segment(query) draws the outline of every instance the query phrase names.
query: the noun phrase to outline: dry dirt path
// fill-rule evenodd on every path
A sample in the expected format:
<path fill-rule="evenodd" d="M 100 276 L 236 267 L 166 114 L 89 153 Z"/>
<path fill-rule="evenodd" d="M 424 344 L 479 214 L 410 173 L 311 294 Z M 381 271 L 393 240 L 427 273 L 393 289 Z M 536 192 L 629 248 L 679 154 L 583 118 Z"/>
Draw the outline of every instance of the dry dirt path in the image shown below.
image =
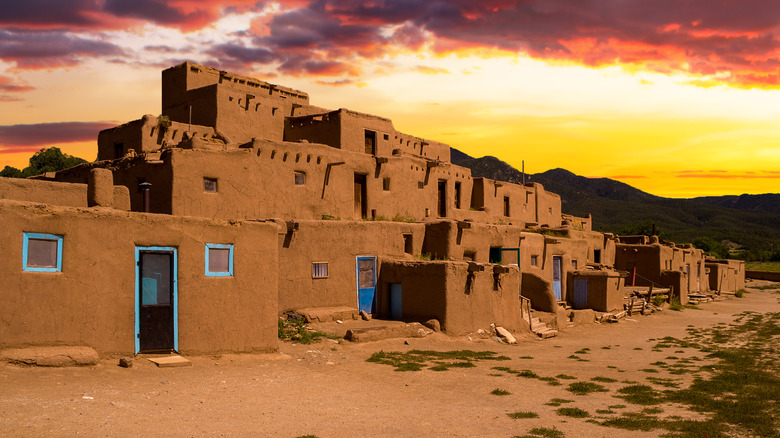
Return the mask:
<path fill-rule="evenodd" d="M 290 437 L 314 435 L 320 438 L 350 436 L 403 437 L 410 436 L 507 437 L 525 434 L 534 427 L 556 428 L 569 437 L 658 436 L 667 431 L 637 432 L 604 427 L 578 418 L 563 417 L 546 403 L 555 398 L 574 400 L 560 406 L 580 408 L 594 415 L 612 405 L 628 405 L 615 410 L 639 412 L 642 408 L 615 398 L 618 389 L 630 382 L 647 383 L 647 377 L 682 379 L 683 386 L 691 381 L 690 374 L 678 375 L 641 371 L 669 356 L 671 350 L 652 351 L 656 339 L 667 337 L 684 338 L 688 327 L 704 328 L 734 321 L 734 315 L 747 310 L 763 313 L 780 311 L 779 295 L 772 291 L 756 291 L 739 298 L 702 304 L 701 310 L 665 311 L 649 316 L 637 316 L 613 325 L 592 324 L 570 328 L 558 337 L 542 341 L 524 337 L 515 347 L 488 340 L 451 339 L 439 333 L 422 339 L 391 340 L 362 344 L 336 344 L 330 341 L 309 345 L 282 344 L 279 353 L 263 355 L 235 355 L 191 357 L 192 367 L 160 368 L 143 359 L 136 359 L 132 369 L 118 368 L 115 359 L 103 361 L 96 367 L 48 369 L 0 365 L 0 436 L 116 436 L 120 435 L 169 436 L 257 436 Z M 510 358 L 506 361 L 479 361 L 474 368 L 454 368 L 444 371 L 395 372 L 392 366 L 365 362 L 375 351 L 407 351 L 411 349 L 492 351 Z M 586 382 L 595 377 L 617 381 L 600 383 L 609 391 L 576 396 L 565 389 L 572 380 L 559 379 L 559 386 L 494 370 L 495 366 L 532 371 L 543 378 L 564 374 Z M 664 406 L 664 415 L 697 416 L 682 407 Z M 524 410 L 538 414 L 538 418 L 512 419 L 506 414 Z M 677 350 L 679 358 L 702 353 L 692 350 Z M 503 397 L 490 394 L 495 388 L 510 392 Z"/>

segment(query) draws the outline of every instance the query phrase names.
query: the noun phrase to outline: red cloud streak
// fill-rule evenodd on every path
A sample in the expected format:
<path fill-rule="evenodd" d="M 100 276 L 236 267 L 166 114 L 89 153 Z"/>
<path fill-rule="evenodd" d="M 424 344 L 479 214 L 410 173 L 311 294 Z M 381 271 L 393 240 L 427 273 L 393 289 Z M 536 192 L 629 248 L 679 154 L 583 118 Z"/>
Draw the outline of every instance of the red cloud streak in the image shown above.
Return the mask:
<path fill-rule="evenodd" d="M 44 146 L 55 146 L 62 143 L 96 140 L 98 131 L 116 126 L 114 123 L 102 122 L 62 122 L 60 123 L 24 124 L 14 125 L 0 125 L 0 147 L 3 152 L 35 151 Z"/>
<path fill-rule="evenodd" d="M 257 18 L 248 29 L 234 34 L 232 41 L 216 46 L 204 45 L 203 54 L 216 64 L 250 72 L 257 65 L 277 65 L 282 73 L 321 76 L 360 75 L 360 60 L 374 60 L 399 51 L 416 51 L 427 47 L 440 54 L 475 48 L 484 48 L 526 54 L 538 59 L 594 66 L 621 65 L 628 69 L 691 75 L 692 84 L 707 86 L 723 84 L 740 87 L 780 88 L 780 19 L 780 3 L 775 0 L 720 0 L 713 2 L 698 0 L 627 1 L 623 0 L 487 0 L 478 2 L 463 0 L 414 0 L 394 1 L 321 0 L 308 2 L 283 0 L 280 11 Z M 130 29 L 151 23 L 187 32 L 207 27 L 225 15 L 261 10 L 266 4 L 252 0 L 195 1 L 189 0 L 27 0 L 5 4 L 0 19 L 0 59 L 13 62 L 20 68 L 61 67 L 75 64 L 90 56 L 137 59 L 99 32 L 103 30 Z"/>

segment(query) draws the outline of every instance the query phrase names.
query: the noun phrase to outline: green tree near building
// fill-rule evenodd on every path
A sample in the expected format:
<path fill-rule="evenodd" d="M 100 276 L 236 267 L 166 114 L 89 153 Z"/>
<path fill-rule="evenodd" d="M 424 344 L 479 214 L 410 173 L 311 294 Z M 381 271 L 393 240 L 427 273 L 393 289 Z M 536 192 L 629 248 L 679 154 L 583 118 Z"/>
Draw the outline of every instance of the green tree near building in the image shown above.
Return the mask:
<path fill-rule="evenodd" d="M 51 147 L 42 149 L 35 153 L 29 160 L 29 166 L 22 170 L 6 165 L 0 173 L 1 177 L 24 178 L 42 174 L 46 172 L 54 172 L 72 167 L 87 162 L 86 160 L 63 153 L 58 147 Z"/>

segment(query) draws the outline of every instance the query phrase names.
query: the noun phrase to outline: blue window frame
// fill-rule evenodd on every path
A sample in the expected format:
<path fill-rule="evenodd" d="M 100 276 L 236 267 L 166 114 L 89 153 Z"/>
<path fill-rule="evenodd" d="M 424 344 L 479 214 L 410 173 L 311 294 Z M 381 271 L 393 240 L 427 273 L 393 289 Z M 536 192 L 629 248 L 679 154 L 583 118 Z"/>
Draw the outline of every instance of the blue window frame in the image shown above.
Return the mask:
<path fill-rule="evenodd" d="M 233 276 L 233 244 L 221 244 L 207 243 L 205 246 L 205 275 L 211 277 L 229 277 Z"/>
<path fill-rule="evenodd" d="M 23 232 L 23 270 L 33 272 L 61 272 L 62 268 L 62 253 L 63 237 L 58 235 L 39 233 L 33 233 Z"/>

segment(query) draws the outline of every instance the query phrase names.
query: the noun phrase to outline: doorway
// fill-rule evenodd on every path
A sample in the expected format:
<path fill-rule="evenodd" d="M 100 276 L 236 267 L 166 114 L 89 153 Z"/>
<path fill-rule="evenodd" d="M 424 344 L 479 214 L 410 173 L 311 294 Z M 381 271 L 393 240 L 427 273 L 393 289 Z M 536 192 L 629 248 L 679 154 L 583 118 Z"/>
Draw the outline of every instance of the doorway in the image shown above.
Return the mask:
<path fill-rule="evenodd" d="M 367 199 L 366 178 L 366 174 L 354 174 L 354 188 L 355 210 L 355 217 L 359 219 L 367 217 Z"/>
<path fill-rule="evenodd" d="M 446 188 L 446 180 L 438 180 L 438 217 L 447 217 L 447 209 Z"/>
<path fill-rule="evenodd" d="M 135 352 L 169 352 L 178 350 L 177 315 L 177 249 L 172 247 L 136 247 L 135 255 L 136 265 L 135 322 Z"/>
<path fill-rule="evenodd" d="M 574 309 L 583 309 L 587 308 L 587 303 L 588 283 L 587 279 L 574 279 L 574 290 L 573 305 Z"/>
<path fill-rule="evenodd" d="M 357 280 L 358 302 L 358 310 L 366 312 L 370 314 L 374 313 L 376 308 L 375 298 L 376 286 L 376 257 L 357 257 Z"/>
<path fill-rule="evenodd" d="M 562 288 L 561 284 L 562 274 L 562 260 L 560 256 L 553 256 L 553 287 L 555 296 L 557 301 L 562 301 Z"/>

